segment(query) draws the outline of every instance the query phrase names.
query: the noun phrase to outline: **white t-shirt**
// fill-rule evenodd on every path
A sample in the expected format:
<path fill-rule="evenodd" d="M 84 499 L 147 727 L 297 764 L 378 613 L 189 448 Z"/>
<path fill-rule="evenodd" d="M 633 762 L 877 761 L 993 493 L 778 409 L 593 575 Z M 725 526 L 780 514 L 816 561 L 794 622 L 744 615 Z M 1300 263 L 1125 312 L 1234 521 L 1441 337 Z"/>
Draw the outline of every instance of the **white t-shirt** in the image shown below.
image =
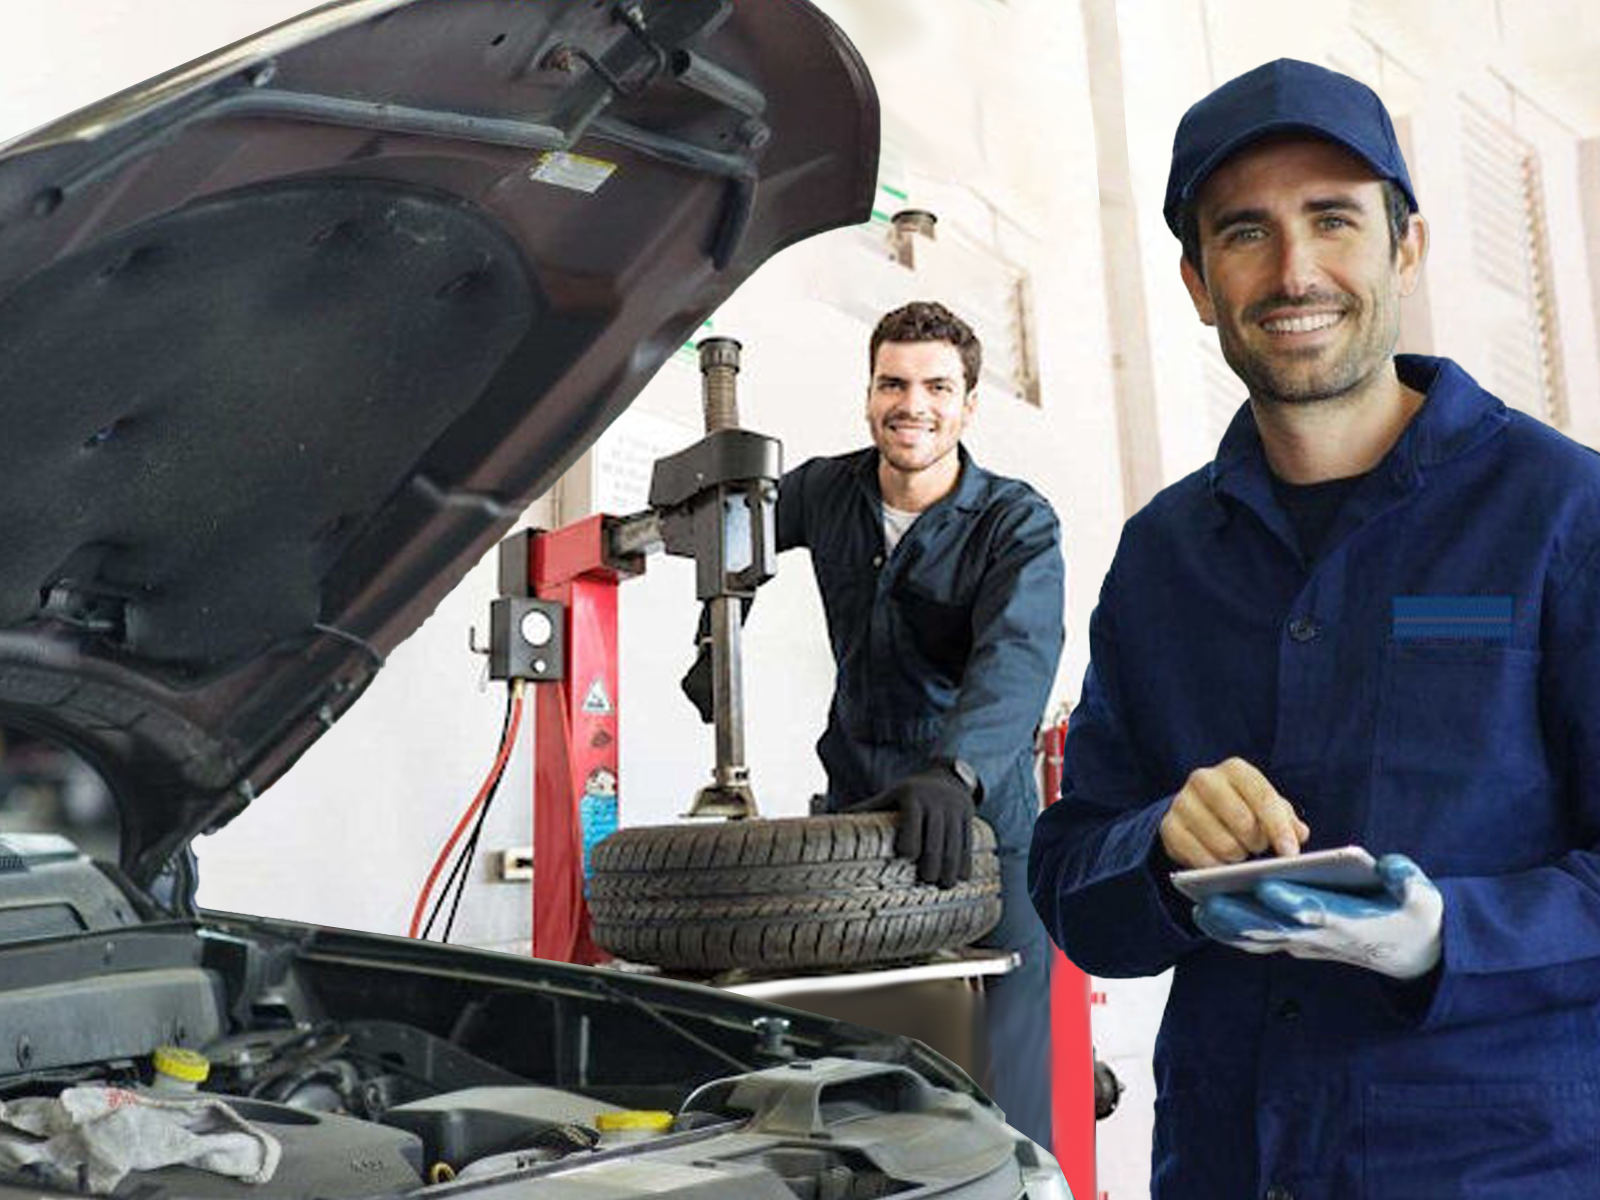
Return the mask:
<path fill-rule="evenodd" d="M 901 538 L 921 513 L 904 511 L 892 507 L 886 503 L 882 503 L 882 517 L 884 526 L 886 553 L 892 554 Z"/>

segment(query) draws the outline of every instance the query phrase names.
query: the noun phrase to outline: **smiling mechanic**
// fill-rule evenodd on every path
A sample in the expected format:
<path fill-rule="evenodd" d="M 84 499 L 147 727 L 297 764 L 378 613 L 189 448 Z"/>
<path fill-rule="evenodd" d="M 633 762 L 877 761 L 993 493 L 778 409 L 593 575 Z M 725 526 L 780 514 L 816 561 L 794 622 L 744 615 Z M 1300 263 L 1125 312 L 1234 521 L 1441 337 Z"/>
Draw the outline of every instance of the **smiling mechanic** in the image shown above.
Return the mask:
<path fill-rule="evenodd" d="M 782 477 L 777 506 L 778 550 L 808 546 L 823 603 L 837 673 L 827 726 L 817 748 L 828 778 L 827 811 L 899 810 L 898 853 L 917 859 L 919 878 L 948 888 L 970 872 L 970 821 L 975 809 L 996 832 L 1003 916 L 984 944 L 1018 951 L 1022 965 L 987 984 L 984 1010 L 990 1062 L 984 1085 L 1015 1128 L 1044 1145 L 1050 1145 L 1048 939 L 1027 898 L 1026 852 L 1038 795 L 1033 766 L 1033 737 L 1053 682 L 1063 640 L 1064 569 L 1057 519 L 1049 504 L 1025 483 L 992 474 L 975 464 L 959 440 L 976 410 L 982 345 L 967 324 L 937 302 L 913 302 L 884 316 L 870 337 L 866 415 L 874 446 L 845 456 L 811 459 Z M 704 649 L 684 685 L 707 720 L 711 709 L 709 660 Z"/>
<path fill-rule="evenodd" d="M 1038 820 L 1029 871 L 1034 900 L 1054 937 L 1080 967 L 1110 977 L 1176 970 L 1156 1051 L 1157 1106 L 1152 1193 L 1157 1198 L 1591 1198 L 1600 1191 L 1600 458 L 1486 393 L 1452 360 L 1394 354 L 1401 299 L 1417 287 L 1428 238 L 1387 111 L 1366 86 L 1315 66 L 1282 59 L 1229 82 L 1189 109 L 1176 134 L 1164 213 L 1183 245 L 1181 277 L 1249 393 L 1210 465 L 1167 489 L 1128 522 L 1091 623 L 1091 663 L 1068 738 L 1063 798 Z M 1365 898 L 1276 882 L 1192 908 L 1166 882 L 1170 870 L 1352 842 L 1379 853 L 1384 890 Z"/>

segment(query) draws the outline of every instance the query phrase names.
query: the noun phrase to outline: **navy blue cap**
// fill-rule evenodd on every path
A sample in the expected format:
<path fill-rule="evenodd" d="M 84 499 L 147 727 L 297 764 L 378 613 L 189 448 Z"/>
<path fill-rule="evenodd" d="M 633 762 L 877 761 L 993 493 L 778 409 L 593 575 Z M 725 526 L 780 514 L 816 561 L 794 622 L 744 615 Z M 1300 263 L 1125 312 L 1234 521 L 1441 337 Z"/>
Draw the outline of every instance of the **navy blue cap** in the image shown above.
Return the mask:
<path fill-rule="evenodd" d="M 1392 181 L 1402 189 L 1414 212 L 1419 208 L 1390 118 L 1381 100 L 1369 87 L 1350 77 L 1313 64 L 1290 59 L 1280 59 L 1254 69 L 1220 86 L 1187 110 L 1176 132 L 1163 212 L 1170 230 L 1181 237 L 1179 214 L 1212 172 L 1234 153 L 1271 134 L 1301 132 L 1335 142 L 1364 160 L 1379 178 Z"/>

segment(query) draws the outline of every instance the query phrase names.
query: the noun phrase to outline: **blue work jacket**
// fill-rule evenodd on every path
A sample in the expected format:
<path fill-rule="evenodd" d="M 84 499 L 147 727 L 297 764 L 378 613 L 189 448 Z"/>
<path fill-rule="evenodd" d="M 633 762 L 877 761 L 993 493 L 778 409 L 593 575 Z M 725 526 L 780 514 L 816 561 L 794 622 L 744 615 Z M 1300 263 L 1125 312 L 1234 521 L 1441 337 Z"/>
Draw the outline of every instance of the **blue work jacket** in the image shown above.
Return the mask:
<path fill-rule="evenodd" d="M 960 758 L 972 766 L 983 786 L 979 813 L 994 827 L 1002 851 L 1025 852 L 1038 799 L 1033 769 L 1034 735 L 1053 682 L 1063 639 L 1064 570 L 1057 519 L 1049 504 L 1025 483 L 986 472 L 960 447 L 961 473 L 953 491 L 919 515 L 891 553 L 886 552 L 875 449 L 809 461 L 783 476 L 777 506 L 778 549 L 808 546 L 822 599 L 837 673 L 827 726 L 816 747 L 828 777 L 828 808 L 837 809 L 871 796 L 939 757 Z"/>
<path fill-rule="evenodd" d="M 1127 524 L 1090 625 L 1091 663 L 1068 736 L 1063 798 L 1038 820 L 1028 871 L 1034 903 L 1054 937 L 1076 964 L 1101 976 L 1148 976 L 1176 967 L 1157 1047 L 1153 1196 L 1167 1200 L 1555 1199 L 1600 1197 L 1600 545 L 1600 457 L 1495 400 L 1450 360 L 1400 356 L 1399 377 L 1427 400 L 1389 454 L 1350 494 L 1315 561 L 1305 561 L 1279 504 L 1248 405 L 1235 417 L 1213 464 L 1164 491 Z M 1443 960 L 1434 974 L 1407 985 L 1352 966 L 1243 953 L 1202 937 L 1166 878 L 1157 825 L 1190 772 L 1236 755 L 1255 763 L 1305 817 L 1314 849 L 1351 843 L 1412 856 L 1443 892 Z"/>

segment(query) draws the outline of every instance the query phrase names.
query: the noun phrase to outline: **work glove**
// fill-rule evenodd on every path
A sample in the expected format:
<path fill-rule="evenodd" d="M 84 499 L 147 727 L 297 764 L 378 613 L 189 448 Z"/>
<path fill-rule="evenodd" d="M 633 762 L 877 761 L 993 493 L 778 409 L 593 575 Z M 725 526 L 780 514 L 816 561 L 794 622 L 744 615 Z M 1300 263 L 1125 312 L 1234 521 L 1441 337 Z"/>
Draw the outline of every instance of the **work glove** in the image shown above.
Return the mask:
<path fill-rule="evenodd" d="M 697 656 L 680 681 L 680 688 L 697 710 L 703 723 L 710 724 L 715 720 L 710 608 L 703 603 L 696 634 Z M 754 595 L 741 597 L 741 623 L 747 619 L 754 599 Z"/>
<path fill-rule="evenodd" d="M 972 788 L 947 764 L 938 764 L 910 774 L 878 794 L 845 809 L 850 812 L 898 811 L 900 818 L 895 849 L 897 855 L 917 860 L 917 879 L 946 889 L 971 876 L 971 827 L 976 805 Z"/>
<path fill-rule="evenodd" d="M 1252 953 L 1286 952 L 1298 958 L 1337 961 L 1403 980 L 1417 979 L 1434 968 L 1441 956 L 1443 897 L 1412 859 L 1393 853 L 1378 860 L 1377 868 L 1384 890 L 1381 894 L 1363 895 L 1272 880 L 1260 881 L 1251 892 L 1207 897 L 1194 909 L 1194 922 L 1207 935 L 1230 946 Z"/>
<path fill-rule="evenodd" d="M 1097 1053 L 1093 1052 L 1093 1089 L 1096 1122 L 1110 1116 L 1115 1110 L 1126 1088 L 1108 1064 L 1098 1058 Z"/>
<path fill-rule="evenodd" d="M 680 681 L 681 689 L 698 711 L 702 722 L 709 724 L 714 720 L 712 657 L 710 637 L 702 637 L 697 644 L 697 654 L 692 664 Z"/>

